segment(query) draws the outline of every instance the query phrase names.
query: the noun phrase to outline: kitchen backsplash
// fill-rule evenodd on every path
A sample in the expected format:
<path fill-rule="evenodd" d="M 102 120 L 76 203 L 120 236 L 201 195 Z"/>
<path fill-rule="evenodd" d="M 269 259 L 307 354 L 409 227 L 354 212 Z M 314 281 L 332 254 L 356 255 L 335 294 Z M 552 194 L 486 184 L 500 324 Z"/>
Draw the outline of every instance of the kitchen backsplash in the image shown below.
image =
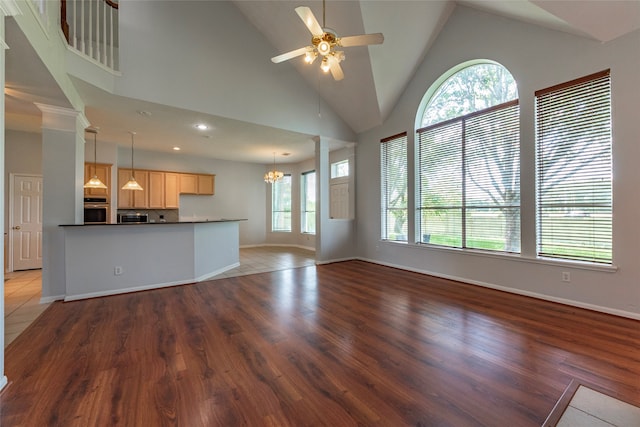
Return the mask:
<path fill-rule="evenodd" d="M 137 209 L 133 210 L 129 209 L 119 209 L 117 213 L 124 214 L 136 214 L 134 213 L 148 214 L 149 222 L 163 222 L 160 220 L 164 219 L 167 222 L 179 222 L 179 209 Z"/>

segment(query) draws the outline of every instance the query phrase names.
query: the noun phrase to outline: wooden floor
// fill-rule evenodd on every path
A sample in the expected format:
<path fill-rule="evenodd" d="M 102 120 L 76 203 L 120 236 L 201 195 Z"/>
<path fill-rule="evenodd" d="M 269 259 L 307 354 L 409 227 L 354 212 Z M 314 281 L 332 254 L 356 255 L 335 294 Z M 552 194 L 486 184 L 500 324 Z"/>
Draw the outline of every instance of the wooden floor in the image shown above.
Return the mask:
<path fill-rule="evenodd" d="M 0 395 L 0 425 L 5 426 L 386 426 L 540 426 L 573 378 L 594 384 L 615 398 L 640 406 L 640 322 L 462 284 L 359 261 L 352 261 L 236 277 L 158 290 L 66 303 L 54 303 L 6 349 L 5 370 L 10 382 Z"/>

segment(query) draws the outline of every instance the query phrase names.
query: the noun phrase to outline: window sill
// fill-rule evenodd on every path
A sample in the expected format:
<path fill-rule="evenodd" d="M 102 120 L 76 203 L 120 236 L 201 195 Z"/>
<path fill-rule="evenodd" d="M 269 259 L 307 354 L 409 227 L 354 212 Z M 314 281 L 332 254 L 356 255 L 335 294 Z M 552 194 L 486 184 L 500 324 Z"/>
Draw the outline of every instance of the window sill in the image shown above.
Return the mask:
<path fill-rule="evenodd" d="M 405 241 L 380 240 L 381 243 L 386 243 L 403 245 L 409 248 L 420 250 L 425 250 L 436 251 L 446 253 L 453 253 L 472 256 L 476 256 L 534 264 L 539 264 L 560 267 L 613 273 L 618 270 L 618 266 L 558 259 L 531 257 L 524 256 L 520 254 L 502 253 L 484 251 L 480 250 L 453 248 L 427 244 L 410 244 Z"/>

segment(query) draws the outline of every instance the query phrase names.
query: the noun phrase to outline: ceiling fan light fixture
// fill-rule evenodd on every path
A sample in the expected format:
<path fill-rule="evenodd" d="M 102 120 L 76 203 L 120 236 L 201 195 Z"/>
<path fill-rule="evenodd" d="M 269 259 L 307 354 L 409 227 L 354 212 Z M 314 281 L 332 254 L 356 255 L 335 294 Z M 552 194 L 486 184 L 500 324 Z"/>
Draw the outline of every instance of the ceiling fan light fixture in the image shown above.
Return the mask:
<path fill-rule="evenodd" d="M 321 40 L 317 47 L 318 53 L 324 56 L 325 56 L 330 53 L 331 49 L 331 45 L 328 41 L 324 40 Z"/>
<path fill-rule="evenodd" d="M 321 68 L 323 72 L 328 73 L 330 70 L 330 65 L 328 61 L 328 57 L 324 57 L 321 64 Z"/>
<path fill-rule="evenodd" d="M 311 64 L 314 62 L 317 57 L 317 53 L 313 51 L 309 50 L 310 51 L 307 51 L 305 55 L 305 59 L 304 59 L 306 63 Z"/>

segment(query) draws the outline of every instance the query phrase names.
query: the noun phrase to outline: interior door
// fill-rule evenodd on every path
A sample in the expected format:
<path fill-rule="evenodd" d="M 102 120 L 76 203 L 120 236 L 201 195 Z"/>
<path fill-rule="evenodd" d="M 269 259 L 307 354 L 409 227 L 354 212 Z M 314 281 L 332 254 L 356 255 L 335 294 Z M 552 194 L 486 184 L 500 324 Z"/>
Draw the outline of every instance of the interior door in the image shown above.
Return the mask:
<path fill-rule="evenodd" d="M 12 270 L 22 270 L 42 268 L 42 177 L 29 175 L 14 175 L 13 185 L 12 212 L 10 228 L 10 237 L 12 252 Z"/>
<path fill-rule="evenodd" d="M 330 187 L 330 218 L 335 219 L 345 219 L 349 218 L 349 183 L 342 183 L 340 184 L 332 184 Z"/>

